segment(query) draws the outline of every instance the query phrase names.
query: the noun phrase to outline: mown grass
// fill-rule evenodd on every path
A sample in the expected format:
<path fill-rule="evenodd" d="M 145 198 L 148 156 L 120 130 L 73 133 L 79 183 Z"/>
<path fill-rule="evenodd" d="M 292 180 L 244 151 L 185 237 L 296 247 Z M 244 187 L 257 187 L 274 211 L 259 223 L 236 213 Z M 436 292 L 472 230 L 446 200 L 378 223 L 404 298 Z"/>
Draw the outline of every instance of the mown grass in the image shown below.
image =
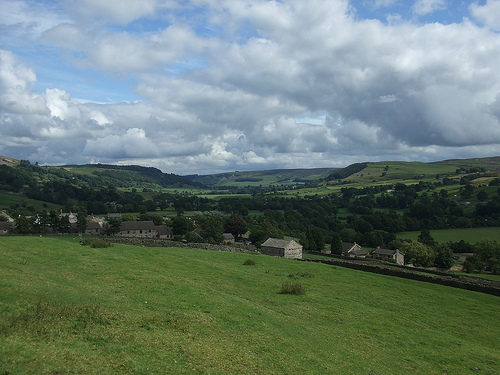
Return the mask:
<path fill-rule="evenodd" d="M 482 240 L 495 240 L 500 241 L 500 228 L 496 227 L 486 227 L 482 228 L 469 228 L 455 229 L 431 230 L 430 232 L 435 241 L 442 243 L 447 242 L 458 242 L 461 240 L 474 244 Z M 414 231 L 412 232 L 402 232 L 397 234 L 397 237 L 405 239 L 410 239 L 416 241 L 421 231 Z"/>
<path fill-rule="evenodd" d="M 263 256 L 188 249 L 135 247 L 117 244 L 110 248 L 94 248 L 80 245 L 77 238 L 0 237 L 0 371 L 7 373 L 38 374 L 90 373 L 179 374 L 367 374 L 467 374 L 478 368 L 482 374 L 496 374 L 500 365 L 500 316 L 497 297 L 485 294 L 325 265 Z M 281 294 L 281 287 L 292 280 L 299 281 L 307 292 L 303 295 Z M 248 258 L 256 262 L 251 268 L 243 264 Z"/>

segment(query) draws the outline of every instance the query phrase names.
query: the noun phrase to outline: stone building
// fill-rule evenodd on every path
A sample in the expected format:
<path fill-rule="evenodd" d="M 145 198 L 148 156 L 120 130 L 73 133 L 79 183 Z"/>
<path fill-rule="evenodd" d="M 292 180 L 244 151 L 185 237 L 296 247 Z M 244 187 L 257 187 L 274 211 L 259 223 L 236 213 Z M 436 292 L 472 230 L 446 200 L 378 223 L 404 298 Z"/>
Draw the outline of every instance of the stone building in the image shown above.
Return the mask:
<path fill-rule="evenodd" d="M 302 259 L 303 246 L 292 240 L 285 240 L 272 238 L 268 238 L 261 246 L 261 253 L 265 255 L 269 255 L 279 257 L 291 258 L 296 259 Z"/>
<path fill-rule="evenodd" d="M 388 260 L 393 259 L 396 263 L 400 265 L 404 265 L 404 262 L 405 254 L 400 252 L 398 249 L 394 250 L 389 250 L 391 249 L 380 247 L 371 252 L 371 256 L 376 259 L 384 260 Z"/>

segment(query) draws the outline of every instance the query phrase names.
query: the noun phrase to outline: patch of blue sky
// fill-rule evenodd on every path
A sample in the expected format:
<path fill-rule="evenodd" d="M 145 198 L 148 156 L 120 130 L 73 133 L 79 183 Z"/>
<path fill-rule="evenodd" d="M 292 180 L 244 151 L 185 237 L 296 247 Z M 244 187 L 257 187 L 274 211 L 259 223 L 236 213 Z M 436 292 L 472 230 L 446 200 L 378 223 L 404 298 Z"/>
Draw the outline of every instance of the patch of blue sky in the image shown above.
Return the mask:
<path fill-rule="evenodd" d="M 167 75 L 174 76 L 179 76 L 187 72 L 191 71 L 205 69 L 208 65 L 206 59 L 200 58 L 189 58 L 191 59 L 180 60 L 176 61 L 168 67 L 163 70 Z"/>
<path fill-rule="evenodd" d="M 296 123 L 303 123 L 313 125 L 324 125 L 326 120 L 326 114 L 311 114 L 309 115 L 301 116 L 295 118 Z"/>
<path fill-rule="evenodd" d="M 439 23 L 444 24 L 461 23 L 466 18 L 470 18 L 469 6 L 471 2 L 466 2 L 462 0 L 445 0 L 440 3 L 436 2 L 436 5 L 424 11 L 420 8 L 420 15 L 415 5 L 416 1 L 396 0 L 393 1 L 389 0 L 352 0 L 353 12 L 354 17 L 359 20 L 368 19 L 376 19 L 384 23 L 393 22 L 396 18 L 404 22 L 412 22 L 420 24 L 431 23 Z"/>
<path fill-rule="evenodd" d="M 19 55 L 22 59 L 35 73 L 37 78 L 32 88 L 33 92 L 38 93 L 43 93 L 47 89 L 57 88 L 69 92 L 74 99 L 103 103 L 124 102 L 132 102 L 140 99 L 133 91 L 133 88 L 136 84 L 136 80 L 132 78 L 113 78 L 91 69 L 80 69 L 76 67 L 68 60 L 60 57 L 57 51 L 52 47 L 39 48 L 35 58 L 31 51 L 24 50 L 16 50 L 15 53 Z"/>
<path fill-rule="evenodd" d="M 115 25 L 106 27 L 107 29 L 112 31 L 119 32 L 124 31 L 131 34 L 137 34 L 141 35 L 148 34 L 153 34 L 159 32 L 168 28 L 172 23 L 166 19 L 162 18 L 141 18 L 130 23 L 125 26 Z"/>

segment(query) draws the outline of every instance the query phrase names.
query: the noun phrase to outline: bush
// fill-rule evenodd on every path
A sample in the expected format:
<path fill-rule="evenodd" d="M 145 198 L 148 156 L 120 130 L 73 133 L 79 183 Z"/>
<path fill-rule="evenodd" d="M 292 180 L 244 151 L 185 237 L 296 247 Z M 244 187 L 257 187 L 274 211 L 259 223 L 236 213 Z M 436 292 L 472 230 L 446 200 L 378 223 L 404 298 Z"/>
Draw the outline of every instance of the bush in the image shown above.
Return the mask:
<path fill-rule="evenodd" d="M 110 243 L 100 240 L 96 239 L 85 239 L 81 240 L 82 245 L 87 245 L 93 248 L 106 248 L 114 246 L 112 245 L 114 244 Z"/>
<path fill-rule="evenodd" d="M 242 264 L 247 265 L 255 265 L 255 261 L 251 259 L 248 259 Z"/>
<path fill-rule="evenodd" d="M 283 282 L 281 289 L 280 294 L 288 294 L 301 295 L 305 294 L 306 291 L 304 287 L 299 283 L 291 283 L 285 282 L 284 284 Z"/>

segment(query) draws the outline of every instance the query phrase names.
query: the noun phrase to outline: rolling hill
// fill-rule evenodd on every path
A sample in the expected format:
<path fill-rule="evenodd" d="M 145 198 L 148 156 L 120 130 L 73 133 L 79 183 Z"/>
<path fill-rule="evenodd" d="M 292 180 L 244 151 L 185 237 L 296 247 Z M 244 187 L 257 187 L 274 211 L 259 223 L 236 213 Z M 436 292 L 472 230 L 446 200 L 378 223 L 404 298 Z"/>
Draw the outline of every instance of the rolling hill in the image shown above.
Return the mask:
<path fill-rule="evenodd" d="M 337 168 L 313 168 L 311 169 L 282 169 L 255 171 L 239 171 L 207 175 L 188 175 L 184 177 L 194 182 L 200 183 L 210 187 L 235 187 L 252 186 L 256 187 L 261 186 L 265 187 L 272 186 L 288 185 L 301 184 L 313 182 L 326 177 Z"/>

